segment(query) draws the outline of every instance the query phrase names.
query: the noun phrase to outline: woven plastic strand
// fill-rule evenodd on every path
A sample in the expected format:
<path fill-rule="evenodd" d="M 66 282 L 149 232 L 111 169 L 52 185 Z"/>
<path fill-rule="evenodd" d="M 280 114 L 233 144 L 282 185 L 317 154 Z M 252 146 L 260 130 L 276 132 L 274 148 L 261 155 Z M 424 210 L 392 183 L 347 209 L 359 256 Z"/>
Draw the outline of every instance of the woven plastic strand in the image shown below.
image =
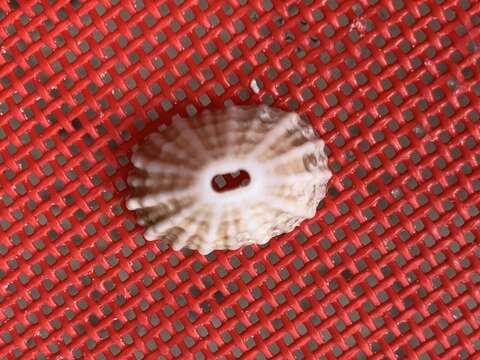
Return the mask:
<path fill-rule="evenodd" d="M 364 0 L 350 1 L 167 1 L 2 1 L 0 8 L 0 358 L 49 359 L 53 358 L 134 359 L 266 359 L 399 359 L 478 358 L 480 351 L 480 194 L 480 2 L 475 0 L 395 1 Z M 156 243 L 146 243 L 132 213 L 123 207 L 128 191 L 125 181 L 132 147 L 162 124 L 207 108 L 260 102 L 306 115 L 326 142 L 333 176 L 328 192 L 315 217 L 290 234 L 274 239 L 264 247 L 247 248 L 234 252 L 216 252 L 206 257 L 186 251 L 180 254 Z"/>

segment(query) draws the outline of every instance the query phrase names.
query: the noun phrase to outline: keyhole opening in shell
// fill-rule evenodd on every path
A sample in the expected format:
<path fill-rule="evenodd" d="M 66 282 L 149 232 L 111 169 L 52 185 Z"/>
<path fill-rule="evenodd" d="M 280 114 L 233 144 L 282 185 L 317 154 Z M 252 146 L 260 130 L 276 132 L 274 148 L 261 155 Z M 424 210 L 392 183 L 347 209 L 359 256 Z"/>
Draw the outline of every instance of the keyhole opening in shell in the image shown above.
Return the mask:
<path fill-rule="evenodd" d="M 212 178 L 211 185 L 214 191 L 221 193 L 234 190 L 243 187 L 248 186 L 251 180 L 249 173 L 242 169 L 235 172 L 228 173 L 222 174 L 217 174 Z"/>

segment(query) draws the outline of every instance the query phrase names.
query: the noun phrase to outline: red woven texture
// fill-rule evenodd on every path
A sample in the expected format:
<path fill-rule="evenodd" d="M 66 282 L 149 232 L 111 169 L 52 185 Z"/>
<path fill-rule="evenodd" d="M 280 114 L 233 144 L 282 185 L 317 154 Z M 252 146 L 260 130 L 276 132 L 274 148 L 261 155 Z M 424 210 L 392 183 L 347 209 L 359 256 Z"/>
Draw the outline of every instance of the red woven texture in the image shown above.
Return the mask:
<path fill-rule="evenodd" d="M 2 1 L 0 10 L 0 358 L 191 359 L 253 358 L 306 359 L 480 358 L 480 344 L 480 218 L 480 3 L 474 0 L 452 1 L 300 1 L 293 3 L 242 0 L 156 3 L 152 1 Z M 300 228 L 265 245 L 232 252 L 216 252 L 206 257 L 187 251 L 180 253 L 142 239 L 142 229 L 134 224 L 134 215 L 124 208 L 131 147 L 167 120 L 208 108 L 232 103 L 265 103 L 306 114 L 327 143 L 333 177 L 315 218 L 305 222 Z M 261 87 L 257 95 L 249 86 L 253 79 Z"/>

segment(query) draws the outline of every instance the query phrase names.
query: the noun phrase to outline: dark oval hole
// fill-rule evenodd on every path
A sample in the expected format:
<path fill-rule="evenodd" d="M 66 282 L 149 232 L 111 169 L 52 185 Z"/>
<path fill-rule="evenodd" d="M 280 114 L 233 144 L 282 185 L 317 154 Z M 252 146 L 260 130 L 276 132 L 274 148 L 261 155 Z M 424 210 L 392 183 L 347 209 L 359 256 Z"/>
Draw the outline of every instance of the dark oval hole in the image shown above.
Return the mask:
<path fill-rule="evenodd" d="M 211 184 L 212 188 L 217 192 L 221 193 L 223 192 L 235 190 L 235 189 L 247 186 L 250 182 L 250 176 L 248 172 L 244 170 L 240 170 L 231 173 L 221 174 L 215 175 L 212 179 Z"/>

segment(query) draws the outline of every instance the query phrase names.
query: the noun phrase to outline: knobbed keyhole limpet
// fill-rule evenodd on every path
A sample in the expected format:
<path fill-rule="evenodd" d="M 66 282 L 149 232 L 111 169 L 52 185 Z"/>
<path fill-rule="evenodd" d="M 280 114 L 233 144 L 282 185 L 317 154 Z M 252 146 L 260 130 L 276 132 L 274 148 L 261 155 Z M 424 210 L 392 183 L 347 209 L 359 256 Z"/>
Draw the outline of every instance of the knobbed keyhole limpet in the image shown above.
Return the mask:
<path fill-rule="evenodd" d="M 128 210 L 136 210 L 139 224 L 147 227 L 144 235 L 147 240 L 165 240 L 176 250 L 186 247 L 205 254 L 217 249 L 236 249 L 247 244 L 263 244 L 273 237 L 290 231 L 303 220 L 314 216 L 318 203 L 325 195 L 327 183 L 331 176 L 324 150 L 324 143 L 316 134 L 312 126 L 295 114 L 264 106 L 234 106 L 222 110 L 204 111 L 194 118 L 173 120 L 172 125 L 159 132 L 151 134 L 133 155 L 132 160 L 135 167 L 127 179 L 133 193 L 127 201 Z M 245 175 L 241 185 L 223 192 L 218 189 L 218 182 L 227 177 L 234 178 L 240 174 Z"/>

